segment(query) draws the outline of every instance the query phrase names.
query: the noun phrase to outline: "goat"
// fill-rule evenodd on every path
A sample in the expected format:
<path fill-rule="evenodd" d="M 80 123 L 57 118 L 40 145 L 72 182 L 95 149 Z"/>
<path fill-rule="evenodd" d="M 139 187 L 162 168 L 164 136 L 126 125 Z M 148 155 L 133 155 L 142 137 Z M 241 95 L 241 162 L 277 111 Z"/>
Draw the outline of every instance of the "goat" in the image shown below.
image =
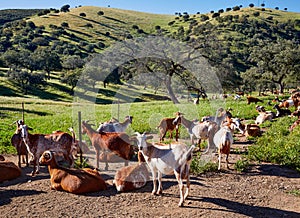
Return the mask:
<path fill-rule="evenodd" d="M 264 106 L 256 105 L 255 108 L 258 113 L 262 112 L 266 112 L 265 107 Z"/>
<path fill-rule="evenodd" d="M 176 133 L 175 136 L 175 140 L 178 141 L 179 136 L 179 132 L 180 120 L 178 121 L 176 125 L 173 123 L 176 118 L 177 117 L 174 118 L 164 118 L 162 119 L 157 127 L 159 129 L 160 135 L 160 142 L 164 141 L 164 138 L 167 132 L 169 132 L 170 138 L 171 140 L 172 138 L 172 133 L 175 128 Z M 180 114 L 180 112 L 176 112 L 175 115 L 176 117 L 179 114 Z"/>
<path fill-rule="evenodd" d="M 262 133 L 260 127 L 258 125 L 254 124 L 246 124 L 245 128 L 245 132 L 246 136 L 250 136 L 254 137 L 261 136 Z"/>
<path fill-rule="evenodd" d="M 255 103 L 262 102 L 264 102 L 262 100 L 252 96 L 247 96 L 247 104 Z"/>
<path fill-rule="evenodd" d="M 1 154 L 0 167 L 0 183 L 1 183 L 7 180 L 11 180 L 16 178 L 20 176 L 21 175 L 21 171 L 19 167 L 14 164 L 14 163 L 10 161 L 6 161 L 4 157 Z"/>
<path fill-rule="evenodd" d="M 162 194 L 162 174 L 171 175 L 174 173 L 179 185 L 180 195 L 180 200 L 178 206 L 183 206 L 184 201 L 189 194 L 190 186 L 190 177 L 189 173 L 190 165 L 192 157 L 192 152 L 195 147 L 193 144 L 190 148 L 184 144 L 177 144 L 174 148 L 170 149 L 161 149 L 157 147 L 153 146 L 153 144 L 146 142 L 147 137 L 145 133 L 141 134 L 137 132 L 136 138 L 138 142 L 138 146 L 139 150 L 142 154 L 148 165 L 151 171 L 152 175 L 153 183 L 153 187 L 152 194 L 156 194 L 158 195 Z M 183 179 L 186 179 L 186 192 L 184 193 Z M 158 188 L 156 182 L 156 178 L 158 178 Z"/>
<path fill-rule="evenodd" d="M 276 115 L 274 116 L 279 117 L 291 115 L 291 111 L 288 109 L 283 109 L 279 107 L 280 106 L 276 104 L 272 107 L 275 109 L 276 109 Z"/>
<path fill-rule="evenodd" d="M 285 100 L 278 105 L 280 107 L 278 108 L 283 108 L 288 109 L 290 107 L 295 105 L 295 109 L 296 108 L 298 107 L 296 106 L 293 99 L 287 99 L 289 100 Z"/>
<path fill-rule="evenodd" d="M 263 123 L 268 120 L 269 121 L 271 121 L 275 116 L 275 114 L 274 113 L 266 112 L 260 112 L 255 121 L 255 124 L 259 125 Z"/>
<path fill-rule="evenodd" d="M 222 126 L 219 131 L 215 134 L 214 139 L 213 139 L 216 146 L 218 150 L 218 170 L 222 169 L 221 168 L 221 160 L 222 154 L 225 154 L 226 156 L 226 161 L 227 169 L 229 169 L 229 163 L 228 158 L 230 153 L 230 149 L 233 143 L 233 129 L 229 126 L 231 126 L 231 124 L 227 124 L 229 125 Z"/>
<path fill-rule="evenodd" d="M 132 157 L 134 153 L 132 145 L 128 142 L 130 142 L 129 137 L 128 135 L 124 133 L 110 132 L 101 132 L 99 133 L 92 129 L 90 123 L 89 125 L 87 121 L 82 121 L 82 134 L 87 134 L 91 141 L 92 145 L 94 148 L 96 152 L 96 159 L 97 169 L 99 169 L 99 159 L 100 151 L 110 151 L 122 158 L 125 159 L 125 165 L 128 165 L 128 159 L 129 161 Z M 108 163 L 109 162 L 105 161 L 106 163 L 105 170 L 108 170 Z"/>
<path fill-rule="evenodd" d="M 57 131 L 51 134 L 29 134 L 27 125 L 21 125 L 20 128 L 21 134 L 25 145 L 26 145 L 28 153 L 32 156 L 33 160 L 33 165 L 34 169 L 32 173 L 33 176 L 39 173 L 39 158 L 43 153 L 45 150 L 54 149 L 62 150 L 65 152 L 65 156 L 66 160 L 68 160 L 71 167 L 73 165 L 74 161 L 72 154 L 73 137 L 69 134 L 65 132 L 59 131 Z"/>
<path fill-rule="evenodd" d="M 149 180 L 150 180 L 149 173 L 149 172 L 146 166 L 145 160 L 142 155 L 141 152 L 138 152 L 138 156 L 139 162 L 135 165 L 130 166 L 126 166 L 117 171 L 114 177 L 113 183 L 115 186 L 118 192 L 125 192 L 135 190 L 144 187 Z"/>
<path fill-rule="evenodd" d="M 75 194 L 80 194 L 99 191 L 108 189 L 105 181 L 101 177 L 97 170 L 93 170 L 88 168 L 78 169 L 67 168 L 60 166 L 58 160 L 61 154 L 58 153 L 58 152 L 46 150 L 42 155 L 38 161 L 42 164 L 48 165 L 49 174 L 50 174 L 51 189 L 59 191 L 64 191 L 69 192 Z"/>
<path fill-rule="evenodd" d="M 100 133 L 101 132 L 125 132 L 126 129 L 132 122 L 133 117 L 131 116 L 126 116 L 124 122 L 119 122 L 118 120 L 114 120 L 100 124 L 100 125 L 96 131 Z"/>
<path fill-rule="evenodd" d="M 23 141 L 21 136 L 20 127 L 21 125 L 25 125 L 24 124 L 23 120 L 19 120 L 14 122 L 17 126 L 16 130 L 14 134 L 11 138 L 11 144 L 16 148 L 18 157 L 18 166 L 21 167 L 21 158 L 24 164 L 25 162 L 27 167 L 29 166 L 28 159 L 28 152 L 26 146 Z M 24 157 L 25 155 L 25 159 L 24 161 Z"/>
<path fill-rule="evenodd" d="M 206 116 L 202 117 L 201 121 L 203 122 L 204 121 L 212 121 L 217 123 L 217 125 L 218 129 L 219 129 L 223 121 L 228 117 L 230 117 L 231 119 L 232 115 L 231 112 L 228 110 L 224 110 L 223 108 L 219 108 L 216 112 L 216 116 Z"/>
<path fill-rule="evenodd" d="M 191 142 L 193 145 L 194 143 L 194 135 L 198 140 L 197 146 L 198 145 L 199 147 L 201 143 L 201 139 L 205 139 L 204 140 L 208 139 L 212 139 L 213 136 L 217 129 L 217 123 L 211 121 L 197 122 L 190 121 L 185 118 L 184 118 L 183 114 L 179 113 L 178 114 L 176 118 L 173 122 L 176 125 L 179 119 L 181 120 L 181 124 L 186 128 L 190 136 Z M 208 140 L 208 146 L 210 146 L 210 141 L 212 140 Z"/>

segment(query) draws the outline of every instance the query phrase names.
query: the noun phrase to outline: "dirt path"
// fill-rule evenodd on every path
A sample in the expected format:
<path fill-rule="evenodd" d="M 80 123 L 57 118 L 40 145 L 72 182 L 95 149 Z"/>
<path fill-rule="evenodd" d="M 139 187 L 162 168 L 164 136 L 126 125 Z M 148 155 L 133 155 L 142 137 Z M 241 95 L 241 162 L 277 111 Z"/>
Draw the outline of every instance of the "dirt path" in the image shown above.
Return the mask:
<path fill-rule="evenodd" d="M 117 193 L 113 185 L 106 191 L 85 195 L 76 195 L 50 190 L 50 184 L 48 170 L 43 167 L 40 174 L 35 177 L 30 176 L 31 168 L 23 168 L 22 176 L 15 180 L 0 184 L 0 217 L 151 217 L 273 217 L 300 217 L 300 197 L 289 193 L 300 189 L 300 175 L 292 170 L 272 164 L 262 164 L 254 166 L 246 173 L 239 173 L 233 170 L 233 165 L 238 158 L 240 158 L 238 154 L 230 154 L 231 170 L 223 170 L 218 173 L 209 173 L 197 177 L 192 176 L 192 180 L 190 196 L 185 203 L 185 207 L 179 208 L 177 204 L 179 200 L 179 192 L 177 183 L 173 176 L 163 178 L 164 192 L 162 196 L 151 196 L 152 182 L 150 182 L 142 189 L 127 193 Z M 102 173 L 103 177 L 111 184 L 115 166 L 111 165 L 110 171 Z M 237 148 L 244 149 L 249 145 L 243 143 L 233 145 L 233 150 Z M 16 161 L 16 156 L 7 156 L 7 159 Z"/>

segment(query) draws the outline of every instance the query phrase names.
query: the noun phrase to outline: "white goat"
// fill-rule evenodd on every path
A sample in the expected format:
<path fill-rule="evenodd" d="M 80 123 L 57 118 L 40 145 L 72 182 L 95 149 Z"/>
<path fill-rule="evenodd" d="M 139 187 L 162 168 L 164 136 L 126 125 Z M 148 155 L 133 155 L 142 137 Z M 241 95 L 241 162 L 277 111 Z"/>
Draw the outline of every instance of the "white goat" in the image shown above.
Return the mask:
<path fill-rule="evenodd" d="M 125 132 L 126 129 L 132 122 L 133 117 L 131 116 L 126 116 L 124 122 L 119 122 L 118 120 L 114 119 L 110 120 L 112 121 L 105 122 L 101 124 L 100 125 L 96 131 L 99 132 Z"/>
<path fill-rule="evenodd" d="M 260 112 L 255 121 L 255 124 L 259 125 L 263 123 L 268 120 L 270 121 L 274 118 L 272 117 L 275 117 L 274 113 L 266 112 Z"/>
<path fill-rule="evenodd" d="M 212 121 L 196 122 L 190 121 L 185 118 L 184 117 L 182 113 L 179 113 L 176 118 L 173 122 L 175 124 L 177 124 L 177 122 L 180 118 L 182 124 L 187 130 L 190 136 L 191 142 L 193 145 L 194 143 L 194 138 L 195 136 L 198 140 L 197 144 L 200 145 L 201 141 L 201 139 L 205 140 L 210 139 L 212 139 L 217 129 L 217 123 Z M 211 144 L 210 141 L 212 140 L 208 140 L 208 144 L 209 148 Z"/>
<path fill-rule="evenodd" d="M 233 144 L 233 129 L 229 126 L 231 125 L 225 125 L 227 126 L 222 126 L 218 132 L 215 135 L 213 140 L 218 149 L 218 170 L 222 169 L 221 168 L 221 156 L 222 154 L 226 154 L 226 160 L 227 168 L 229 169 L 228 163 L 228 159 L 230 152 L 231 145 Z"/>
<path fill-rule="evenodd" d="M 219 108 L 216 112 L 216 116 L 208 116 L 202 117 L 201 121 L 203 122 L 204 121 L 213 121 L 217 123 L 218 128 L 220 128 L 220 127 L 222 123 L 226 118 L 227 116 L 232 117 L 232 115 L 229 111 L 222 109 L 224 108 Z"/>
<path fill-rule="evenodd" d="M 171 149 L 159 148 L 150 143 L 146 142 L 147 137 L 145 133 L 141 134 L 136 132 L 137 135 L 138 147 L 147 163 L 151 171 L 153 180 L 153 189 L 152 194 L 156 194 L 158 195 L 162 193 L 162 174 L 170 175 L 175 174 L 177 180 L 179 185 L 180 195 L 180 200 L 178 206 L 183 206 L 183 203 L 189 194 L 190 184 L 189 172 L 192 155 L 192 152 L 195 147 L 193 144 L 189 149 L 187 145 L 180 143 L 176 143 L 175 147 Z M 183 179 L 186 179 L 186 191 L 184 195 L 184 190 Z M 157 189 L 156 178 L 158 178 L 158 187 Z"/>

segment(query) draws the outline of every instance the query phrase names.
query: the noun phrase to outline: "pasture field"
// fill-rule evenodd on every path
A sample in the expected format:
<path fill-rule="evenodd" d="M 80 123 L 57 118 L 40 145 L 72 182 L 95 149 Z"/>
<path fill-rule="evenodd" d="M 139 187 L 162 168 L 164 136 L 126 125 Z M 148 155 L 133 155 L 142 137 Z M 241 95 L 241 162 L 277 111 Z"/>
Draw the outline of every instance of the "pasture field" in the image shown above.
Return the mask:
<path fill-rule="evenodd" d="M 78 137 L 78 111 L 81 111 L 82 120 L 90 120 L 94 125 L 95 130 L 100 122 L 108 120 L 112 117 L 118 118 L 121 122 L 127 114 L 134 117 L 133 122 L 127 132 L 129 134 L 136 132 L 148 132 L 154 134 L 158 133 L 156 127 L 161 119 L 165 117 L 173 117 L 176 111 L 182 111 L 187 119 L 201 119 L 201 117 L 208 115 L 214 115 L 214 108 L 219 107 L 230 108 L 234 117 L 238 117 L 244 119 L 243 123 L 253 123 L 257 113 L 255 109 L 255 104 L 248 105 L 244 97 L 239 101 L 234 101 L 231 97 L 223 101 L 219 100 L 201 100 L 199 105 L 195 105 L 183 98 L 181 104 L 175 105 L 170 101 L 157 101 L 119 104 L 108 104 L 104 105 L 96 104 L 87 104 L 81 105 L 74 103 L 35 99 L 1 97 L 1 110 L 0 153 L 14 154 L 17 152 L 10 143 L 10 139 L 15 130 L 15 125 L 11 125 L 15 121 L 22 118 L 22 101 L 25 105 L 25 120 L 26 124 L 33 128 L 33 133 L 50 133 L 55 130 L 68 131 L 69 127 L 73 126 Z M 300 130 L 296 128 L 291 134 L 287 128 L 294 122 L 295 118 L 285 117 L 272 122 L 266 122 L 262 126 L 265 130 L 265 134 L 259 138 L 248 138 L 257 144 L 249 149 L 249 154 L 244 157 L 245 162 L 250 160 L 271 162 L 289 166 L 298 170 L 300 169 L 300 159 L 299 155 L 300 151 L 299 138 Z M 266 106 L 266 110 L 272 110 L 272 104 L 268 106 L 274 96 L 266 96 L 261 104 Z M 184 127 L 180 130 L 180 138 L 188 139 L 189 137 Z M 242 166 L 247 167 L 247 164 L 240 163 Z M 87 135 L 82 138 L 88 141 Z"/>

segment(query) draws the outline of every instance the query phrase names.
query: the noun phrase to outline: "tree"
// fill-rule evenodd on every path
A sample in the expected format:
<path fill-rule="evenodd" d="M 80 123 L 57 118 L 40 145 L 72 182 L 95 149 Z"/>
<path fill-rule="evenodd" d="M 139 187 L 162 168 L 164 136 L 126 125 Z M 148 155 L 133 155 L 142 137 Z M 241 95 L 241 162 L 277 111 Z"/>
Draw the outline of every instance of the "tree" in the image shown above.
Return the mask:
<path fill-rule="evenodd" d="M 50 75 L 51 71 L 57 70 L 58 71 L 62 69 L 61 61 L 60 58 L 56 52 L 48 48 L 44 48 L 46 49 L 42 49 L 36 50 L 35 54 L 38 58 L 39 56 L 40 64 L 40 68 L 46 72 L 47 74 L 48 79 L 50 79 Z"/>
<path fill-rule="evenodd" d="M 251 2 L 249 5 L 250 8 L 253 8 L 254 6 L 253 2 L 252 4 Z"/>
<path fill-rule="evenodd" d="M 66 84 L 70 86 L 71 86 L 71 94 L 75 93 L 74 92 L 74 89 L 76 86 L 82 72 L 82 69 L 78 68 L 74 70 L 68 70 L 65 74 L 64 72 L 62 79 L 61 77 L 61 82 Z"/>
<path fill-rule="evenodd" d="M 79 16 L 84 17 L 86 17 L 86 14 L 84 13 L 80 13 Z"/>
<path fill-rule="evenodd" d="M 253 65 L 246 73 L 249 77 L 256 78 L 261 81 L 262 80 L 266 80 L 270 82 L 279 86 L 280 93 L 283 93 L 286 85 L 289 79 L 293 78 L 294 81 L 300 77 L 300 48 L 298 44 L 292 41 L 286 40 L 280 40 L 276 42 L 270 41 L 265 41 L 261 42 L 258 46 L 254 46 L 251 52 L 250 58 L 249 58 Z"/>
<path fill-rule="evenodd" d="M 100 16 L 104 15 L 104 12 L 103 11 L 99 11 L 96 13 Z"/>
<path fill-rule="evenodd" d="M 69 12 L 70 10 L 69 11 L 70 5 L 66 4 L 68 5 L 63 5 L 60 10 L 62 12 Z"/>

